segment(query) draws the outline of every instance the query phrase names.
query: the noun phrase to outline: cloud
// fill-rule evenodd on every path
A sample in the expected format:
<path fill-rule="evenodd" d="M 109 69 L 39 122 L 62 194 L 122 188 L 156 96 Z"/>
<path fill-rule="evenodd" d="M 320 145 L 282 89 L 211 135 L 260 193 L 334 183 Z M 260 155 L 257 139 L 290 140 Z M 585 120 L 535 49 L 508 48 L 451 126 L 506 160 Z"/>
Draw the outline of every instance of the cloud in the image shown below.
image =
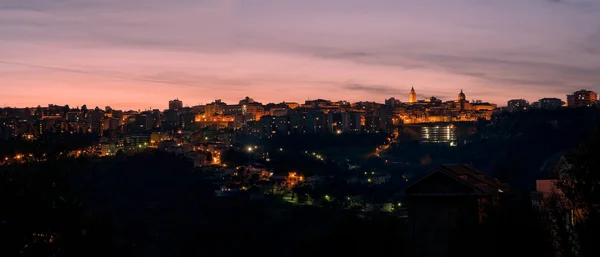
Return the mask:
<path fill-rule="evenodd" d="M 402 93 L 399 89 L 387 86 L 379 85 L 372 85 L 360 84 L 352 83 L 350 84 L 345 84 L 342 88 L 346 90 L 355 91 L 359 91 L 380 95 L 385 95 L 387 96 L 391 95 L 400 94 Z"/>
<path fill-rule="evenodd" d="M 192 75 L 181 72 L 167 72 L 151 75 L 139 75 L 121 72 L 111 71 L 88 71 L 83 69 L 59 67 L 24 63 L 5 61 L 0 61 L 0 64 L 13 65 L 45 70 L 54 71 L 65 73 L 71 73 L 95 76 L 100 77 L 133 81 L 154 83 L 195 88 L 216 89 L 226 84 L 230 90 L 234 90 L 234 86 L 250 85 L 248 81 L 222 78 L 218 76 L 202 76 Z"/>

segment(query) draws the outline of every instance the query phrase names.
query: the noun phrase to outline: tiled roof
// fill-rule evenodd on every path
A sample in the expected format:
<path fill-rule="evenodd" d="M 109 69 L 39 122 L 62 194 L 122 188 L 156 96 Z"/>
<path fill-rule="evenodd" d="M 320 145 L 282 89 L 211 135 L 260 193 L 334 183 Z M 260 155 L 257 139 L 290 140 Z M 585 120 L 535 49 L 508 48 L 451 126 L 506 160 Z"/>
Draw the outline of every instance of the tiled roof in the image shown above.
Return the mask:
<path fill-rule="evenodd" d="M 475 169 L 469 165 L 451 164 L 453 165 L 441 165 L 438 169 L 434 170 L 434 172 L 438 170 L 443 172 L 449 175 L 459 179 L 464 182 L 468 185 L 484 193 L 491 194 L 495 194 L 503 192 L 507 192 L 509 189 L 506 185 L 502 184 L 497 180 L 487 176 L 482 172 Z"/>

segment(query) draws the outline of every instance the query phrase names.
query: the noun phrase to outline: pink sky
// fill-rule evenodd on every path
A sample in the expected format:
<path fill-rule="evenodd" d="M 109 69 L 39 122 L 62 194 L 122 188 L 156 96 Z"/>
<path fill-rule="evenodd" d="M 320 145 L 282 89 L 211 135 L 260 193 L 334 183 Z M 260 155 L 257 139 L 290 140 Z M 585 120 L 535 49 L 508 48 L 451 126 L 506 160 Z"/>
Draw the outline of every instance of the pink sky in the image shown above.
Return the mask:
<path fill-rule="evenodd" d="M 532 102 L 542 97 L 565 98 L 565 94 L 581 88 L 598 90 L 600 86 L 600 13 L 598 2 L 590 0 L 553 1 L 529 0 L 483 1 L 465 0 L 445 1 L 437 0 L 408 1 L 376 0 L 367 1 L 341 0 L 270 1 L 266 0 L 191 0 L 165 1 L 69 0 L 9 0 L 0 2 L 0 106 L 32 106 L 52 104 L 83 105 L 129 109 L 166 108 L 169 100 L 177 97 L 190 106 L 219 99 L 233 103 L 247 95 L 264 103 L 322 98 L 336 100 L 383 102 L 385 98 L 394 97 L 407 101 L 409 88 L 414 85 L 420 98 L 434 96 L 447 100 L 454 99 L 462 88 L 470 99 L 479 99 L 504 105 L 511 98 L 524 98 Z"/>

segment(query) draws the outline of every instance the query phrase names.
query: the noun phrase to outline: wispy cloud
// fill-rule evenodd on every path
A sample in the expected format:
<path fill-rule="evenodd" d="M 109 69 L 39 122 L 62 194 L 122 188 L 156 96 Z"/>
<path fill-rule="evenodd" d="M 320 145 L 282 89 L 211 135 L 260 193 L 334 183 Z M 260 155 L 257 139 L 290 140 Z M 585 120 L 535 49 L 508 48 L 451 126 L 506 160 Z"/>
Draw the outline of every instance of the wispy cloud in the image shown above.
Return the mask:
<path fill-rule="evenodd" d="M 353 91 L 360 91 L 368 93 L 372 93 L 380 95 L 394 95 L 404 93 L 399 90 L 398 89 L 386 86 L 376 85 L 354 84 L 345 84 L 347 85 L 343 85 L 342 89 Z"/>

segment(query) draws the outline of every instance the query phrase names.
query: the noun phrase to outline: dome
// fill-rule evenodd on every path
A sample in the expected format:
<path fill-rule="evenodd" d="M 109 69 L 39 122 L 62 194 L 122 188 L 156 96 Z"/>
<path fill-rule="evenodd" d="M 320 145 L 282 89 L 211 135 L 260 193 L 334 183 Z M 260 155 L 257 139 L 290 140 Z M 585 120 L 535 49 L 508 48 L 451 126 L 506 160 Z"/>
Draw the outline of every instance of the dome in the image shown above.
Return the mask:
<path fill-rule="evenodd" d="M 458 96 L 458 100 L 461 101 L 461 100 L 465 100 L 466 98 L 465 93 L 464 95 L 462 88 L 461 91 Z"/>

